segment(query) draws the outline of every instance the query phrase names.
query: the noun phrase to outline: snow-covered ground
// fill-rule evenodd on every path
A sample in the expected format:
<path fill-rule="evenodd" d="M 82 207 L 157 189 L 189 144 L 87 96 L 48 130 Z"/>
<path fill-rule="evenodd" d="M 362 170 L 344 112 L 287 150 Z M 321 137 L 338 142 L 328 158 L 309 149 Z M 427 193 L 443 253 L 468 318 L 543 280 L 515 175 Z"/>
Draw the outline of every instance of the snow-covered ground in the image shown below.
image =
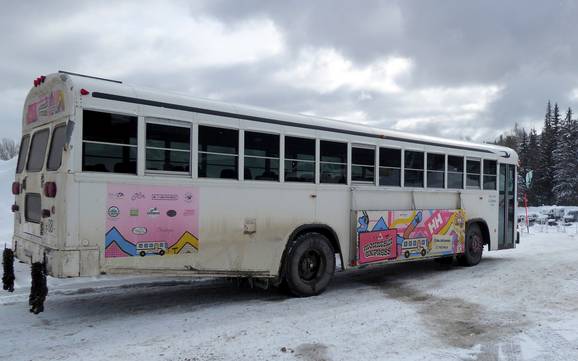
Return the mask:
<path fill-rule="evenodd" d="M 14 157 L 12 160 L 6 161 L 0 160 L 0 248 L 3 249 L 5 243 L 10 245 L 10 238 L 13 232 L 13 215 L 11 211 L 11 206 L 14 202 L 14 197 L 12 194 L 12 183 L 15 178 L 15 172 L 17 160 Z"/>
<path fill-rule="evenodd" d="M 0 360 L 7 360 L 111 360 L 379 360 L 578 360 L 578 235 L 574 226 L 560 234 L 554 227 L 546 233 L 523 234 L 522 243 L 514 250 L 486 253 L 483 262 L 474 268 L 444 267 L 431 261 L 382 267 L 356 272 L 339 273 L 326 293 L 307 299 L 288 298 L 278 291 L 244 288 L 225 281 L 211 280 L 124 278 L 49 280 L 49 293 L 44 314 L 34 315 L 27 311 L 28 283 L 28 266 L 17 264 L 17 290 L 12 294 L 0 294 Z"/>
<path fill-rule="evenodd" d="M 340 272 L 326 292 L 319 296 L 305 299 L 289 298 L 279 291 L 253 289 L 222 280 L 202 280 L 132 277 L 83 278 L 59 280 L 49 278 L 49 293 L 44 314 L 34 315 L 28 312 L 29 268 L 23 264 L 16 264 L 16 289 L 14 293 L 0 292 L 0 360 L 348 360 L 578 360 L 578 232 L 575 224 L 570 227 L 536 226 L 523 235 L 518 249 L 486 253 L 481 264 L 471 268 L 441 266 L 431 261 L 379 267 L 357 272 Z M 0 233 L 5 240 L 11 232 L 10 186 L 14 163 L 0 167 Z"/>

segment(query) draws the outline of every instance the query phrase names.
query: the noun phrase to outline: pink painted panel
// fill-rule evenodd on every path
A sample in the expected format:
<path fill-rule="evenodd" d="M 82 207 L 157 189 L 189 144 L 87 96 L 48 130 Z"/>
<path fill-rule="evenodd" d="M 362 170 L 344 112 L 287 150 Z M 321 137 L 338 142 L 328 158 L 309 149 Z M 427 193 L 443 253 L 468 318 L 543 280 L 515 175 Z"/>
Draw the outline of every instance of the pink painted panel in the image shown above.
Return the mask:
<path fill-rule="evenodd" d="M 185 250 L 198 250 L 199 225 L 198 221 L 199 193 L 197 187 L 183 186 L 149 186 L 125 184 L 109 184 L 107 192 L 106 219 L 105 258 L 136 256 L 166 255 L 177 254 Z"/>

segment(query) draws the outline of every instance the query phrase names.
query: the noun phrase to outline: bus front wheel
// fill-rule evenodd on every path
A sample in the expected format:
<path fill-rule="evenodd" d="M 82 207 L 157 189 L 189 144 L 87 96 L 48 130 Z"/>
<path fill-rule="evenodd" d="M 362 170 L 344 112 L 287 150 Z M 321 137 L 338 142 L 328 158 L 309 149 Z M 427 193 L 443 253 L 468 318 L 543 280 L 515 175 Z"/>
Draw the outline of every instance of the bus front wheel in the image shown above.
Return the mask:
<path fill-rule="evenodd" d="M 482 233 L 480 228 L 478 224 L 470 224 L 467 228 L 465 240 L 465 248 L 464 253 L 457 258 L 461 266 L 474 266 L 478 264 L 481 260 L 483 252 L 484 245 L 484 241 Z"/>
<path fill-rule="evenodd" d="M 335 252 L 329 240 L 323 235 L 319 233 L 311 232 L 299 236 L 293 243 L 289 251 L 285 262 L 286 270 L 285 278 L 287 287 L 292 294 L 299 297 L 306 297 L 320 294 L 326 289 L 333 276 L 335 269 Z"/>

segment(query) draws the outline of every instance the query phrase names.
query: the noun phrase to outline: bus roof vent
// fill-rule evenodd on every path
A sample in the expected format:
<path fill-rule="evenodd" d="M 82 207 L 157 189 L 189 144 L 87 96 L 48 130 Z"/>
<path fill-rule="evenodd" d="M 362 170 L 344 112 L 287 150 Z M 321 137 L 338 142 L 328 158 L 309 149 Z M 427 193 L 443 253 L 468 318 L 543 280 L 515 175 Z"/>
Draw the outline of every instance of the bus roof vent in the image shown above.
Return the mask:
<path fill-rule="evenodd" d="M 98 77 L 92 76 L 76 73 L 65 71 L 59 70 L 58 73 L 71 75 L 94 79 L 111 82 L 115 83 L 122 84 L 122 81 L 115 80 Z"/>

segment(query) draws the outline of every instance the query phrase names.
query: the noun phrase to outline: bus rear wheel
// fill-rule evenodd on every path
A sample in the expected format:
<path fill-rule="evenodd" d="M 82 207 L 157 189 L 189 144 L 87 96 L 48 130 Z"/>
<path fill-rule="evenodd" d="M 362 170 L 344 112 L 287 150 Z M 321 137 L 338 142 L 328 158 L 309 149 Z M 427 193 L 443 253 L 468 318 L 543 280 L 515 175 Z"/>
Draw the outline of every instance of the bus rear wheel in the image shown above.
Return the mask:
<path fill-rule="evenodd" d="M 464 253 L 458 257 L 458 261 L 460 265 L 465 266 L 474 266 L 478 264 L 481 260 L 483 252 L 484 244 L 484 239 L 479 225 L 474 223 L 469 225 L 466 232 L 465 247 Z"/>
<path fill-rule="evenodd" d="M 306 297 L 320 294 L 326 289 L 332 278 L 335 270 L 335 253 L 331 244 L 327 238 L 321 234 L 313 232 L 303 234 L 296 239 L 290 249 L 286 258 L 285 264 L 286 270 L 285 278 L 288 289 L 292 294 L 298 297 Z"/>

